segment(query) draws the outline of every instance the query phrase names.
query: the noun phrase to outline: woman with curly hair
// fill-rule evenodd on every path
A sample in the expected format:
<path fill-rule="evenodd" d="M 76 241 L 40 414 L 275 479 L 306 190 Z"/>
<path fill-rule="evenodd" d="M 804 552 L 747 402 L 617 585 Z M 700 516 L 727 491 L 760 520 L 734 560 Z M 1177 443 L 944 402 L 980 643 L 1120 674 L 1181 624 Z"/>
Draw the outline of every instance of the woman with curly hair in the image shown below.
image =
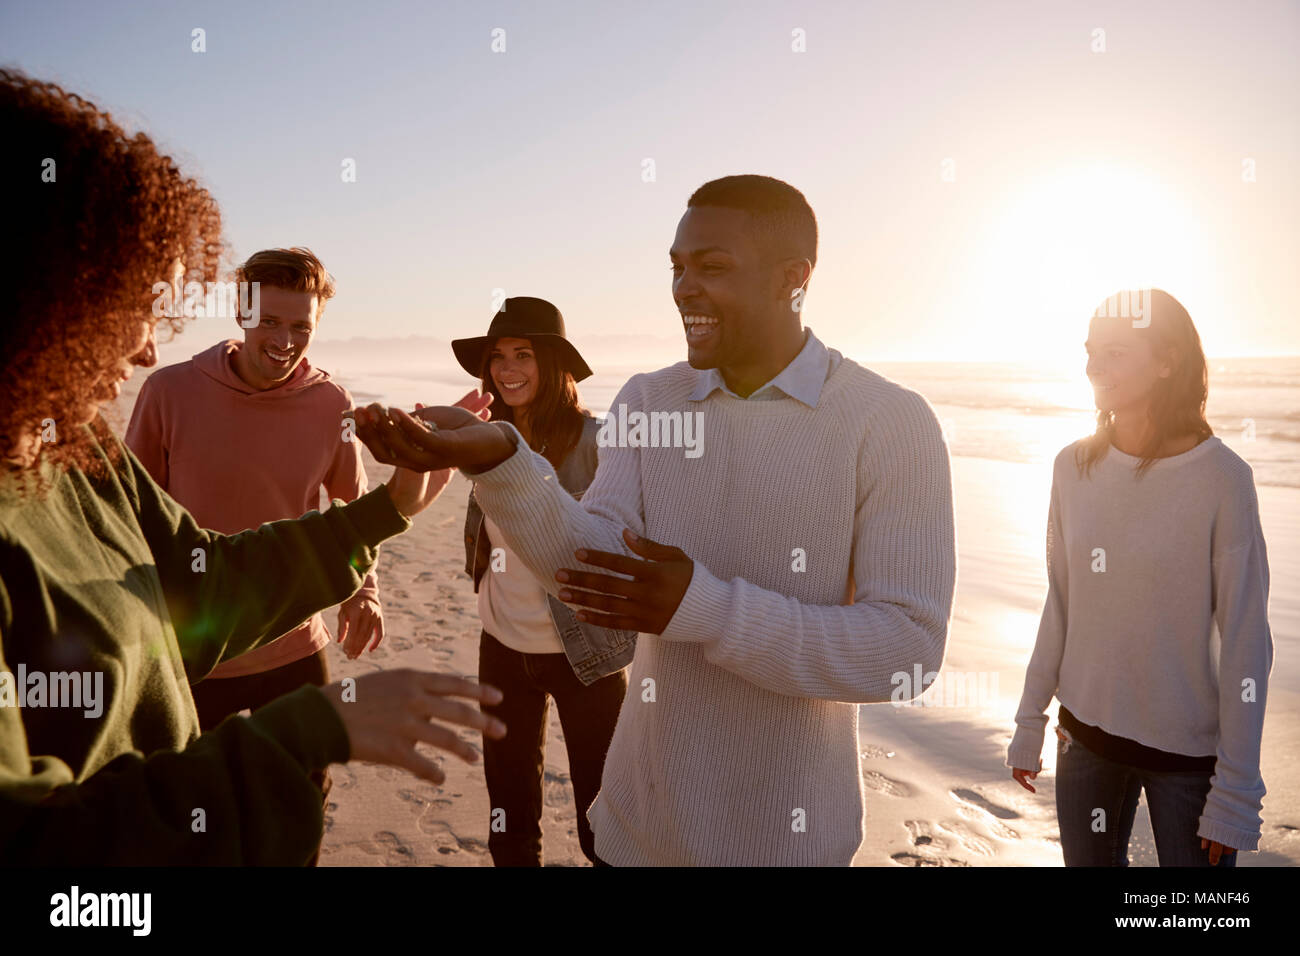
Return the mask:
<path fill-rule="evenodd" d="M 147 863 L 302 864 L 315 853 L 322 834 L 322 806 L 310 774 L 333 762 L 360 759 L 392 764 L 441 783 L 441 769 L 414 749 L 419 740 L 473 761 L 474 749 L 432 718 L 501 736 L 505 727 L 452 697 L 494 704 L 500 692 L 446 675 L 397 670 L 360 677 L 346 700 L 337 685 L 303 688 L 201 736 L 189 685 L 226 660 L 290 629 L 357 590 L 384 540 L 403 531 L 449 481 L 450 473 L 425 476 L 397 469 L 389 482 L 351 503 L 228 537 L 204 530 L 156 485 L 99 414 L 135 366 L 155 362 L 153 288 L 179 260 L 189 281 L 217 281 L 223 248 L 217 204 L 142 133 L 131 136 L 89 101 L 12 70 L 0 70 L 0 123 L 8 142 L 0 154 L 9 215 L 0 251 L 0 395 L 0 788 L 0 863 Z"/>

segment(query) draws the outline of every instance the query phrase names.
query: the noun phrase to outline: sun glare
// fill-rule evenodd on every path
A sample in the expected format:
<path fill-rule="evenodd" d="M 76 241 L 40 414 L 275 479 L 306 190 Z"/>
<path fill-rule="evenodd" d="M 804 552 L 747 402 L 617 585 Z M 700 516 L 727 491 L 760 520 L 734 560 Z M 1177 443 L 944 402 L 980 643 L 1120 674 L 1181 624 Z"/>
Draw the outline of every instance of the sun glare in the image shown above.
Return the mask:
<path fill-rule="evenodd" d="M 1161 287 L 1177 297 L 1195 313 L 1193 302 L 1209 293 L 1216 278 L 1211 263 L 1213 248 L 1204 230 L 1173 191 L 1149 173 L 1104 163 L 1060 169 L 1005 195 L 991 205 L 967 287 L 980 290 L 977 312 L 985 319 L 981 329 L 1005 344 L 1009 358 L 1071 364 L 1081 361 L 1088 320 L 1100 300 L 1123 288 Z"/>

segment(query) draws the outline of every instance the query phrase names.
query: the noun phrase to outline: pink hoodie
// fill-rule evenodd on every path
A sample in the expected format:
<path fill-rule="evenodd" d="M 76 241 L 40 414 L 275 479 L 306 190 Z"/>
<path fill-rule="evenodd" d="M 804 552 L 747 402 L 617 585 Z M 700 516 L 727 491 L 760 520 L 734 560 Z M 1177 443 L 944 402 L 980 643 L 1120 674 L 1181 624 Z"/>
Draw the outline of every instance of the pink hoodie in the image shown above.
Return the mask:
<path fill-rule="evenodd" d="M 341 414 L 353 405 L 350 393 L 304 359 L 286 383 L 267 390 L 253 389 L 236 374 L 231 361 L 243 342 L 228 339 L 182 363 L 155 370 L 141 387 L 124 440 L 154 479 L 203 526 L 227 535 L 320 508 L 318 491 L 323 484 L 330 498 L 351 501 L 368 490 L 359 441 L 343 442 Z M 265 645 L 218 666 L 208 678 L 238 677 L 271 670 L 313 654 L 331 641 L 319 613 L 294 630 Z M 372 570 L 359 592 L 378 598 L 377 578 Z"/>

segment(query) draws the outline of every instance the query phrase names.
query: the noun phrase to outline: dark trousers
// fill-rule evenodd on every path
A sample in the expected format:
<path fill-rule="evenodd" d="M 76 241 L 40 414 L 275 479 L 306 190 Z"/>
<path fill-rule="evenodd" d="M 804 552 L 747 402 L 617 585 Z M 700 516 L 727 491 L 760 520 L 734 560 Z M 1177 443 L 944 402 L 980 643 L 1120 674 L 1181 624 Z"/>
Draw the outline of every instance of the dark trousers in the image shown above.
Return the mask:
<path fill-rule="evenodd" d="M 481 705 L 482 711 L 504 721 L 508 733 L 500 740 L 484 739 L 484 769 L 490 802 L 489 849 L 496 866 L 541 866 L 544 753 L 550 697 L 555 698 L 568 752 L 581 850 L 594 865 L 606 865 L 595 855 L 594 840 L 586 815 L 599 790 L 606 755 L 627 687 L 626 669 L 585 686 L 574 674 L 565 654 L 525 654 L 512 650 L 483 630 L 480 641 L 479 682 L 496 686 L 504 695 L 500 705 Z"/>
<path fill-rule="evenodd" d="M 1141 791 L 1145 789 L 1159 866 L 1209 867 L 1208 850 L 1201 850 L 1197 827 L 1210 787 L 1211 772 L 1171 772 L 1153 771 L 1122 765 L 1097 754 L 1057 730 L 1056 801 L 1065 866 L 1129 866 L 1127 851 Z M 1223 854 L 1217 866 L 1221 868 L 1235 867 L 1239 853 Z"/>
<path fill-rule="evenodd" d="M 202 732 L 212 730 L 227 717 L 246 709 L 255 710 L 277 698 L 298 689 L 305 684 L 324 686 L 330 682 L 325 648 L 315 654 L 265 672 L 239 677 L 202 680 L 191 687 Z M 310 774 L 311 780 L 320 788 L 324 804 L 332 785 L 328 767 Z M 319 859 L 319 847 L 307 865 L 316 866 Z"/>

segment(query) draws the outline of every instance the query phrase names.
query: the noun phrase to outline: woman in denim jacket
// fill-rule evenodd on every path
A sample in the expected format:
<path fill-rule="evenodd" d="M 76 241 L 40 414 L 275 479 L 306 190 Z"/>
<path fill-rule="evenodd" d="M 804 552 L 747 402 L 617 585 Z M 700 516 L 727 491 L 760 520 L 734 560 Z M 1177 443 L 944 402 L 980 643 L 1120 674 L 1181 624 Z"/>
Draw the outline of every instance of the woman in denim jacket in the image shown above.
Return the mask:
<path fill-rule="evenodd" d="M 555 699 L 566 743 L 577 811 L 580 846 L 590 861 L 600 866 L 586 812 L 599 790 L 605 757 L 627 686 L 626 666 L 633 656 L 636 634 L 597 627 L 578 621 L 574 612 L 545 590 L 504 542 L 492 520 L 483 514 L 471 490 L 466 523 L 466 570 L 474 580 L 482 625 L 478 679 L 503 691 L 502 703 L 481 708 L 506 723 L 509 732 L 501 740 L 484 739 L 484 767 L 490 802 L 489 848 L 496 866 L 540 866 L 545 742 L 550 697 Z M 590 484 L 597 466 L 596 437 L 601 423 L 578 404 L 576 384 L 592 372 L 564 334 L 563 317 L 551 303 L 531 297 L 508 298 L 484 336 L 452 342 L 459 364 L 481 380 L 483 391 L 493 394 L 492 419 L 512 422 L 531 448 L 549 461 L 563 487 L 578 499 Z"/>

